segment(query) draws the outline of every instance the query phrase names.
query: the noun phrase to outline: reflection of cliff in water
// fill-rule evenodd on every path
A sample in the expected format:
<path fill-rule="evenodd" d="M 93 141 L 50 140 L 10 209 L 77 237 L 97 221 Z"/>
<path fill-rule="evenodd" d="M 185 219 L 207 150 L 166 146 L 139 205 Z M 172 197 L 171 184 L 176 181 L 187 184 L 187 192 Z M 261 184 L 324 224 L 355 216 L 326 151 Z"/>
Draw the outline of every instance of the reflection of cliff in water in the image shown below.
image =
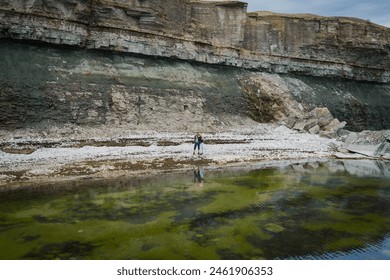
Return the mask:
<path fill-rule="evenodd" d="M 193 180 L 193 175 L 198 180 L 201 167 L 178 174 L 171 173 L 147 178 L 121 177 L 114 180 L 84 180 L 74 184 L 52 186 L 0 191 L 0 244 L 6 244 L 8 250 L 0 250 L 0 259 L 53 259 L 240 259 L 389 259 L 390 209 L 390 199 L 389 178 L 378 171 L 388 172 L 388 163 L 359 161 L 343 161 L 324 160 L 291 164 L 279 164 L 230 169 L 207 169 L 207 178 L 201 185 Z M 357 175 L 362 169 L 367 173 Z"/>
<path fill-rule="evenodd" d="M 390 177 L 390 162 L 388 161 L 380 161 L 364 160 L 361 160 L 357 161 L 351 161 L 343 162 L 343 164 L 347 172 L 356 176 L 375 176 L 373 177 L 379 176 Z"/>

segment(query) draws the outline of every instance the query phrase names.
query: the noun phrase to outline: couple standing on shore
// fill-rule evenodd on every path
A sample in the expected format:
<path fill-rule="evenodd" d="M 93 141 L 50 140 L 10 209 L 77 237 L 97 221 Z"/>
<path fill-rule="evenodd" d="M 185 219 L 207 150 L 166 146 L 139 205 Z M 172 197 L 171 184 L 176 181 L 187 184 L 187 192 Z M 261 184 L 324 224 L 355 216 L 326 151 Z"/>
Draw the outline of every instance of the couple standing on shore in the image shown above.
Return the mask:
<path fill-rule="evenodd" d="M 194 148 L 193 155 L 195 155 L 196 148 L 197 150 L 198 148 L 198 155 L 202 155 L 203 153 L 203 138 L 202 133 L 201 135 L 198 131 L 194 137 Z"/>

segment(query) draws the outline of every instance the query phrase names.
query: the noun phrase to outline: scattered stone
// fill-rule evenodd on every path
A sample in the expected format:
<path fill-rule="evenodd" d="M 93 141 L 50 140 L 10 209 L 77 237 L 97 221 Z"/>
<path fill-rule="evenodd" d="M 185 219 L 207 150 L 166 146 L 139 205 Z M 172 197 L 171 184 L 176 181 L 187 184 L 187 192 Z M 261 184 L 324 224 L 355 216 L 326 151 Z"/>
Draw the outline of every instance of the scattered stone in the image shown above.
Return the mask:
<path fill-rule="evenodd" d="M 305 126 L 305 122 L 303 121 L 299 121 L 297 122 L 296 122 L 293 128 L 294 129 L 299 131 L 303 131 Z"/>
<path fill-rule="evenodd" d="M 387 158 L 390 153 L 390 144 L 387 140 L 387 135 L 388 131 L 364 131 L 360 133 L 353 132 L 348 135 L 342 148 L 352 153 L 356 153 L 370 157 L 374 157 L 379 158 L 377 157 Z"/>
<path fill-rule="evenodd" d="M 355 132 L 351 132 L 347 137 L 345 141 L 345 144 L 351 144 L 357 140 L 358 138 L 358 134 Z"/>
<path fill-rule="evenodd" d="M 351 132 L 348 130 L 344 129 L 340 129 L 337 134 L 338 134 L 339 137 L 344 138 L 346 139 Z"/>
<path fill-rule="evenodd" d="M 335 117 L 324 129 L 327 131 L 332 131 L 337 132 L 341 129 L 345 127 L 346 123 L 345 121 L 341 122 L 336 118 Z"/>
<path fill-rule="evenodd" d="M 310 120 L 306 122 L 303 129 L 306 131 L 310 131 L 310 129 L 316 126 L 317 126 L 317 121 L 315 120 Z"/>
<path fill-rule="evenodd" d="M 320 128 L 319 125 L 317 125 L 315 126 L 310 129 L 309 130 L 310 133 L 313 134 L 318 134 L 320 132 Z"/>
<path fill-rule="evenodd" d="M 333 118 L 333 117 L 328 108 L 316 108 L 315 110 L 314 108 L 316 115 L 317 120 L 318 118 L 318 124 L 320 127 L 324 127 L 328 125 L 332 122 Z"/>
<path fill-rule="evenodd" d="M 323 107 L 321 108 L 315 108 L 306 114 L 299 113 L 290 115 L 284 122 L 287 127 L 300 131 L 306 131 L 312 134 L 320 134 L 320 136 L 328 138 L 335 138 L 339 137 L 338 132 L 345 127 L 346 123 L 345 121 L 341 122 L 336 118 L 333 117 L 328 108 Z"/>
<path fill-rule="evenodd" d="M 334 131 L 320 131 L 319 135 L 322 137 L 328 138 L 330 139 L 337 138 L 337 133 Z"/>
<path fill-rule="evenodd" d="M 291 116 L 287 118 L 285 122 L 285 125 L 290 128 L 293 128 L 297 120 L 298 119 L 294 116 Z"/>
<path fill-rule="evenodd" d="M 373 157 L 376 152 L 377 148 L 378 150 L 378 145 L 363 145 L 349 144 L 346 149 L 351 152 L 361 154 L 366 156 Z"/>

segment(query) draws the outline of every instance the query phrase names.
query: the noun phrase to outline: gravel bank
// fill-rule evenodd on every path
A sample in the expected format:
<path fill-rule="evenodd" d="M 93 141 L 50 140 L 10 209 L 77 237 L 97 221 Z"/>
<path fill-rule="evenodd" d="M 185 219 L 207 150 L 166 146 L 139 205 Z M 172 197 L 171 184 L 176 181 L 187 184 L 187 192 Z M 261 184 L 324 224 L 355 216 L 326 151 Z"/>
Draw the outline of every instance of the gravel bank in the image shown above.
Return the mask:
<path fill-rule="evenodd" d="M 244 165 L 250 162 L 293 159 L 320 158 L 334 156 L 335 148 L 340 146 L 342 142 L 292 130 L 285 127 L 271 124 L 258 124 L 254 126 L 235 128 L 234 130 L 203 133 L 205 141 L 203 155 L 193 155 L 193 132 L 161 132 L 145 131 L 129 132 L 124 129 L 115 131 L 92 129 L 80 131 L 75 131 L 69 128 L 64 128 L 39 134 L 25 130 L 11 133 L 1 132 L 0 171 L 0 185 L 5 186 L 19 182 L 35 180 L 61 180 L 90 177 L 105 177 L 117 176 L 124 173 L 137 175 L 191 168 L 195 165 L 214 166 Z"/>

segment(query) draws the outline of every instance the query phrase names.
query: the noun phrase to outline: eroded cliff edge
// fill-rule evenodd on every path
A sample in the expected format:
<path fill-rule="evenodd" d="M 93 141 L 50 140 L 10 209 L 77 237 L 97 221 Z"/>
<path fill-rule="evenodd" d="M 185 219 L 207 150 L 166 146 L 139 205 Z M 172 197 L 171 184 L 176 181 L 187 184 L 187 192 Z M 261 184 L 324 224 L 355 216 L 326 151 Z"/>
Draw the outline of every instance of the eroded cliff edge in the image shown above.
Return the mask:
<path fill-rule="evenodd" d="M 250 118 L 261 122 L 278 121 L 307 112 L 316 107 L 326 106 L 341 121 L 347 121 L 349 129 L 388 129 L 390 125 L 388 112 L 390 104 L 390 29 L 362 20 L 346 18 L 330 18 L 311 15 L 285 15 L 260 12 L 247 14 L 246 3 L 238 1 L 136 0 L 130 1 L 32 0 L 10 1 L 0 0 L 0 68 L 0 101 L 1 105 L 0 120 L 1 128 L 10 129 L 59 124 L 124 126 L 128 129 L 189 130 L 211 130 L 247 122 Z"/>

